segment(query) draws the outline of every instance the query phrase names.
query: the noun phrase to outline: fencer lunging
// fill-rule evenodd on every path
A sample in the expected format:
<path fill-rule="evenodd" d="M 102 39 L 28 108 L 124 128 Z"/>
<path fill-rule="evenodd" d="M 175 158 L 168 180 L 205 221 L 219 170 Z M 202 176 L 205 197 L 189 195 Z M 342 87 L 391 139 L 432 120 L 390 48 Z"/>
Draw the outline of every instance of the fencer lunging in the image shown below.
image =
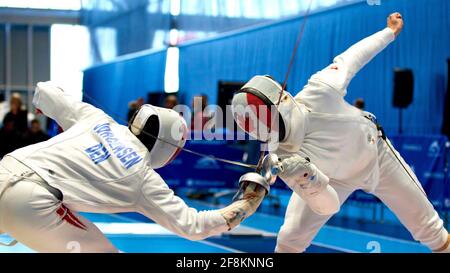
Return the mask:
<path fill-rule="evenodd" d="M 166 228 L 187 239 L 198 240 L 221 233 L 235 227 L 255 212 L 270 188 L 266 180 L 260 174 L 248 173 L 240 179 L 241 188 L 234 202 L 224 209 L 199 212 L 187 206 L 166 184 L 154 170 L 169 164 L 177 155 L 186 142 L 187 127 L 183 118 L 177 112 L 145 104 L 136 114 L 128 128 L 117 123 L 102 111 L 86 103 L 77 102 L 53 83 L 38 83 L 33 101 L 34 105 L 47 116 L 53 119 L 64 129 L 63 133 L 45 142 L 19 149 L 4 157 L 0 164 L 0 230 L 7 233 L 25 245 L 39 252 L 70 252 L 74 251 L 87 252 L 117 252 L 117 250 L 95 225 L 77 213 L 80 212 L 108 213 L 139 212 Z"/>
<path fill-rule="evenodd" d="M 417 177 L 384 135 L 377 123 L 374 115 L 355 108 L 345 101 L 348 85 L 357 72 L 392 42 L 401 33 L 403 26 L 403 18 L 398 12 L 388 17 L 388 27 L 359 42 L 334 59 L 332 64 L 311 77 L 304 89 L 294 98 L 288 92 L 284 93 L 279 106 L 278 103 L 282 87 L 270 78 L 259 76 L 252 79 L 233 99 L 233 113 L 240 127 L 261 141 L 268 141 L 273 148 L 272 152 L 280 157 L 280 177 L 294 192 L 289 203 L 284 222 L 278 237 L 276 252 L 304 252 L 322 226 L 337 212 L 352 192 L 361 189 L 378 197 L 395 213 L 416 239 L 436 252 L 450 252 L 450 238 L 442 220 L 428 199 Z M 266 111 L 261 111 L 261 106 L 265 107 Z M 263 127 L 267 130 L 254 129 Z"/>

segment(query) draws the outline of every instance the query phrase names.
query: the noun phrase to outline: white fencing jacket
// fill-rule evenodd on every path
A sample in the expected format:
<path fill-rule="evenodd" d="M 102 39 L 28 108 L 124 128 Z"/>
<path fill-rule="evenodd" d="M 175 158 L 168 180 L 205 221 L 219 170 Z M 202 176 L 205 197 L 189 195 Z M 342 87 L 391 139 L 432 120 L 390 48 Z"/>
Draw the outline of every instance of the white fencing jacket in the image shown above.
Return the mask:
<path fill-rule="evenodd" d="M 369 115 L 375 117 L 369 113 L 364 112 L 354 107 L 345 101 L 348 85 L 357 72 L 392 42 L 395 38 L 394 32 L 389 28 L 387 28 L 359 42 L 334 59 L 334 63 L 311 77 L 306 86 L 295 98 L 302 110 L 304 115 L 297 125 L 305 133 L 297 139 L 295 145 L 281 144 L 279 153 L 299 153 L 302 157 L 307 157 L 323 172 L 335 182 L 352 189 L 361 188 L 371 191 L 376 187 L 379 177 L 379 172 L 377 150 L 378 133 L 376 125 L 364 116 Z M 299 151 L 290 150 L 289 147 L 301 147 Z"/>
<path fill-rule="evenodd" d="M 199 212 L 187 206 L 183 200 L 175 196 L 160 176 L 150 167 L 149 160 L 150 154 L 146 148 L 132 133 L 128 128 L 117 123 L 102 111 L 86 103 L 78 102 L 58 88 L 45 86 L 49 83 L 39 83 L 33 101 L 35 107 L 54 120 L 64 129 L 63 133 L 45 142 L 19 149 L 8 155 L 16 159 L 33 170 L 51 185 L 61 190 L 64 195 L 64 203 L 70 208 L 77 211 L 103 213 L 133 212 L 138 211 L 170 230 L 189 239 L 201 239 L 228 230 L 225 220 L 218 211 Z"/>

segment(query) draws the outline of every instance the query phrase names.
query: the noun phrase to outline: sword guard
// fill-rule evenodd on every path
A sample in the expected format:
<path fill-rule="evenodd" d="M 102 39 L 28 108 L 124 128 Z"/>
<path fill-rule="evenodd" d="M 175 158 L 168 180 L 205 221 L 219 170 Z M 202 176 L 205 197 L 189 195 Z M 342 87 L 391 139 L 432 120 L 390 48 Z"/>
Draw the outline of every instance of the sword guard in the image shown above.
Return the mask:
<path fill-rule="evenodd" d="M 281 160 L 276 154 L 268 154 L 263 160 L 261 164 L 261 169 L 259 173 L 265 178 L 270 185 L 276 184 L 275 183 L 278 175 L 282 172 L 283 172 L 283 168 Z"/>

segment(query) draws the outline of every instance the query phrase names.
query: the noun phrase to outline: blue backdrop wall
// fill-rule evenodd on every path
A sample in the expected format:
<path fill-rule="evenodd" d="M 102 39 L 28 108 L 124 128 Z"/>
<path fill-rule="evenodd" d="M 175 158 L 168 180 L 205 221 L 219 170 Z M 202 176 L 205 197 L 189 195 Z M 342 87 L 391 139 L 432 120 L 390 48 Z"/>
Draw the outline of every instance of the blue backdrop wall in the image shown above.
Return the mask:
<path fill-rule="evenodd" d="M 408 134 L 439 134 L 442 123 L 443 109 L 446 85 L 446 59 L 450 57 L 450 0 L 382 0 L 380 6 L 370 6 L 364 2 L 332 10 L 312 14 L 306 27 L 303 40 L 288 85 L 289 91 L 295 94 L 299 92 L 312 74 L 329 64 L 334 57 L 359 40 L 385 27 L 387 15 L 397 10 L 404 15 L 406 23 L 404 31 L 398 40 L 359 73 L 350 85 L 347 100 L 351 102 L 360 97 L 366 100 L 367 110 L 375 113 L 391 135 L 398 132 L 398 111 L 392 107 L 393 80 L 393 68 L 411 68 L 415 74 L 415 99 L 413 105 L 404 112 L 404 132 Z M 270 74 L 282 82 L 303 17 L 298 17 L 290 20 L 246 30 L 198 42 L 180 45 L 180 96 L 187 105 L 196 94 L 208 94 L 211 103 L 217 103 L 217 86 L 219 80 L 246 81 L 256 74 Z M 84 84 L 84 91 L 86 95 L 95 99 L 112 111 L 125 118 L 128 102 L 155 90 L 164 90 L 164 71 L 166 52 L 162 51 L 143 53 L 138 56 L 95 67 L 85 71 Z"/>
<path fill-rule="evenodd" d="M 156 92 L 160 92 L 164 90 L 164 74 L 166 58 L 166 51 L 162 50 L 126 56 L 126 58 L 90 68 L 84 71 L 83 89 L 84 95 L 84 101 L 88 102 L 102 109 L 118 121 L 126 121 L 128 110 L 128 103 L 140 97 L 146 98 L 148 93 Z"/>
<path fill-rule="evenodd" d="M 364 2 L 333 10 L 315 14 L 310 17 L 305 30 L 304 37 L 288 85 L 288 91 L 295 94 L 299 92 L 312 74 L 328 65 L 334 57 L 359 40 L 385 27 L 387 15 L 395 11 L 401 12 L 405 16 L 406 26 L 404 31 L 397 41 L 358 74 L 350 85 L 347 100 L 351 102 L 360 96 L 366 100 L 367 110 L 375 113 L 384 125 L 389 133 L 397 133 L 398 111 L 392 107 L 393 79 L 393 71 L 394 67 L 410 68 L 414 71 L 416 92 L 414 104 L 404 112 L 404 132 L 410 134 L 422 134 L 439 133 L 441 128 L 446 84 L 446 59 L 450 57 L 450 0 L 382 0 L 380 6 L 370 6 Z M 195 94 L 204 93 L 209 94 L 211 103 L 217 102 L 217 81 L 222 80 L 245 81 L 256 74 L 270 74 L 279 81 L 283 81 L 302 19 L 302 17 L 205 41 L 180 46 L 180 89 L 188 102 Z"/>

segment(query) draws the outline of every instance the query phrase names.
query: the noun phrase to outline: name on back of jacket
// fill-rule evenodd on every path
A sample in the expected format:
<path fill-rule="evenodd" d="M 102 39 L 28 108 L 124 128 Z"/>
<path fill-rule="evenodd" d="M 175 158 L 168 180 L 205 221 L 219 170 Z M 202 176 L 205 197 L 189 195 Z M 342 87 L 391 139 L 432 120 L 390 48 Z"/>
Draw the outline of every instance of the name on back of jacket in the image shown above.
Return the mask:
<path fill-rule="evenodd" d="M 120 139 L 116 137 L 113 131 L 112 131 L 109 123 L 104 123 L 96 126 L 93 130 L 102 140 L 107 143 L 113 154 L 121 163 L 126 169 L 129 169 L 143 160 L 143 158 L 136 153 L 133 149 L 125 145 Z M 85 151 L 91 159 L 96 165 L 110 158 L 110 153 L 106 147 L 101 143 L 99 143 L 85 150 Z"/>

